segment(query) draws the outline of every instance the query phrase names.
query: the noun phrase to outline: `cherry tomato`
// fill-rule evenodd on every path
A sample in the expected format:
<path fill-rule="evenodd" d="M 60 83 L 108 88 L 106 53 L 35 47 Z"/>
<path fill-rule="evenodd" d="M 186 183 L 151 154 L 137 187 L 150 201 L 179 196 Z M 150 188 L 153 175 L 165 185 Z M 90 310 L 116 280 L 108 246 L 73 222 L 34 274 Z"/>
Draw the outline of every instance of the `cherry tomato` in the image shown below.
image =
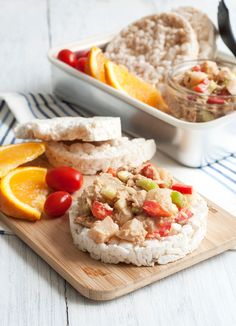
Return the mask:
<path fill-rule="evenodd" d="M 75 68 L 77 64 L 78 61 L 76 56 L 75 53 L 68 49 L 64 49 L 60 51 L 58 55 L 58 59 L 61 61 L 62 61 L 67 64 Z"/>
<path fill-rule="evenodd" d="M 82 57 L 80 58 L 79 58 L 77 63 L 76 68 L 80 71 L 84 73 L 85 71 L 87 59 L 86 57 Z"/>
<path fill-rule="evenodd" d="M 58 190 L 67 191 L 68 193 L 72 193 L 80 189 L 83 183 L 83 175 L 77 170 L 73 168 L 65 166 L 66 167 L 60 167 L 48 170 L 47 174 L 46 175 L 46 182 L 49 187 L 54 190 Z"/>
<path fill-rule="evenodd" d="M 91 211 L 92 211 L 93 216 L 97 218 L 98 219 L 102 220 L 106 218 L 108 216 L 112 215 L 113 210 L 109 205 L 102 203 L 98 201 L 94 201 L 92 205 Z"/>
<path fill-rule="evenodd" d="M 85 57 L 87 57 L 90 51 L 91 50 L 83 50 L 79 51 L 76 51 L 75 54 L 77 59 Z"/>
<path fill-rule="evenodd" d="M 58 217 L 64 215 L 71 205 L 72 201 L 72 198 L 70 194 L 64 191 L 56 191 L 58 192 L 51 193 L 47 198 L 44 205 L 44 212 L 50 217 Z"/>
<path fill-rule="evenodd" d="M 170 217 L 171 215 L 171 213 L 164 209 L 160 204 L 155 201 L 151 200 L 146 200 L 143 205 L 143 211 L 147 214 L 152 217 Z"/>

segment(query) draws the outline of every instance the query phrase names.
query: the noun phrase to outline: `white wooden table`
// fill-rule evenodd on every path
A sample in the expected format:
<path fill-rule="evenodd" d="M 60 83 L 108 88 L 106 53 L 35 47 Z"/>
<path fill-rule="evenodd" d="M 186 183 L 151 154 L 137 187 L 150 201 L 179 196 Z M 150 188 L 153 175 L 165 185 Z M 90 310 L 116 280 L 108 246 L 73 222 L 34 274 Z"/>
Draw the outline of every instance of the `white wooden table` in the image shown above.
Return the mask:
<path fill-rule="evenodd" d="M 236 251 L 230 251 L 147 287 L 112 302 L 96 303 L 84 298 L 78 293 L 20 240 L 3 226 L 0 226 L 0 326 L 68 325 L 72 326 L 95 325 L 99 326 L 138 325 L 173 325 L 230 326 L 236 325 Z M 76 0 L 0 0 L 0 72 L 0 91 L 35 92 L 51 92 L 50 67 L 45 54 L 49 47 L 62 43 L 78 40 L 94 34 L 116 30 L 137 18 L 158 11 L 169 9 L 174 6 L 185 5 L 193 5 L 205 10 L 215 22 L 217 1 L 213 0 L 204 1 L 166 0 Z M 166 163 L 177 176 L 181 176 L 181 168 L 171 161 L 167 160 L 159 154 L 159 159 Z M 227 2 L 236 22 L 236 2 L 232 0 Z M 221 42 L 220 49 L 225 49 Z M 224 200 L 219 195 L 222 205 Z"/>

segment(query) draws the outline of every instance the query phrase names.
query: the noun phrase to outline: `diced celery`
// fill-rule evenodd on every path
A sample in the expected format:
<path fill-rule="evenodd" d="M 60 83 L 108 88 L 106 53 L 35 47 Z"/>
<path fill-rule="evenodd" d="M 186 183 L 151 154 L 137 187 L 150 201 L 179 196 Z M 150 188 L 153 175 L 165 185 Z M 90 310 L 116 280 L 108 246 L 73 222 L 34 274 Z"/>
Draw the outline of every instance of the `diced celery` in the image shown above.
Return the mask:
<path fill-rule="evenodd" d="M 115 197 L 117 193 L 117 190 L 113 187 L 109 185 L 105 186 L 104 186 L 101 191 L 102 196 L 110 200 L 113 200 Z"/>
<path fill-rule="evenodd" d="M 125 199 L 123 198 L 118 199 L 115 203 L 114 206 L 118 211 L 120 211 L 127 207 L 127 203 Z"/>
<path fill-rule="evenodd" d="M 147 191 L 151 191 L 150 190 L 158 188 L 158 185 L 152 180 L 148 178 L 143 177 L 140 179 L 136 180 L 136 185 Z"/>
<path fill-rule="evenodd" d="M 205 122 L 210 121 L 214 119 L 214 117 L 213 113 L 210 112 L 205 110 L 202 110 L 201 113 L 201 120 Z"/>
<path fill-rule="evenodd" d="M 126 182 L 132 174 L 130 172 L 123 170 L 121 172 L 120 170 L 117 174 L 117 176 L 122 182 Z"/>
<path fill-rule="evenodd" d="M 217 83 L 212 80 L 211 80 L 207 88 L 208 88 L 209 93 L 212 93 L 217 87 Z"/>
<path fill-rule="evenodd" d="M 179 207 L 183 207 L 186 206 L 186 199 L 184 195 L 177 191 L 172 191 L 171 196 L 172 203 L 173 203 Z"/>

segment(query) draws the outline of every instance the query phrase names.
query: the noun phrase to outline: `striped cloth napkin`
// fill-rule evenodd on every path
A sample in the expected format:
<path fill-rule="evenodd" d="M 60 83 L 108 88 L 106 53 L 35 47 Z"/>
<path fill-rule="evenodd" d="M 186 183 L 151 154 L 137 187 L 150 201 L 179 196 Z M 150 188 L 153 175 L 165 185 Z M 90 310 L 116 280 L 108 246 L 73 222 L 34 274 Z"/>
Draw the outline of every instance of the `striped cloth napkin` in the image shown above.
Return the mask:
<path fill-rule="evenodd" d="M 236 216 L 236 153 L 233 153 L 229 156 L 210 165 L 198 169 L 188 168 L 182 166 L 158 151 L 155 159 L 158 164 L 164 166 L 171 171 L 176 177 L 184 182 L 194 184 L 199 192 Z M 0 145 L 4 145 L 12 143 L 20 142 L 20 140 L 15 139 L 13 129 L 17 122 L 25 122 L 35 118 L 51 118 L 57 116 L 84 116 L 85 114 L 82 109 L 76 106 L 60 100 L 51 95 L 39 94 L 27 94 L 5 93 L 0 95 Z"/>

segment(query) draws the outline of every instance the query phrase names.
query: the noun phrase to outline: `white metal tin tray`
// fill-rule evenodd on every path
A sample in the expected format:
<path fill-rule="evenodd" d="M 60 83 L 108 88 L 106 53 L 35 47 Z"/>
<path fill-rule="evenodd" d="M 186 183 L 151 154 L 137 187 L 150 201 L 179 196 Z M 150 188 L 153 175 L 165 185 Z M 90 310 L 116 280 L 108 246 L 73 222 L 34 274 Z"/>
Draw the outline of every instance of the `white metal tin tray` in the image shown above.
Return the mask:
<path fill-rule="evenodd" d="M 157 142 L 157 146 L 160 150 L 184 165 L 192 167 L 198 167 L 206 165 L 227 156 L 236 151 L 236 112 L 209 122 L 197 123 L 182 121 L 135 99 L 65 64 L 57 59 L 57 55 L 60 50 L 67 47 L 73 51 L 88 49 L 94 46 L 104 47 L 114 36 L 114 34 L 103 37 L 99 37 L 87 38 L 86 40 L 71 44 L 65 44 L 61 46 L 50 50 L 48 56 L 52 66 L 52 81 L 53 93 L 60 98 L 77 105 L 81 107 L 84 115 L 121 116 L 123 130 L 127 133 L 133 136 L 140 136 L 148 138 L 154 138 Z M 225 55 L 220 54 L 220 58 L 225 58 Z"/>

